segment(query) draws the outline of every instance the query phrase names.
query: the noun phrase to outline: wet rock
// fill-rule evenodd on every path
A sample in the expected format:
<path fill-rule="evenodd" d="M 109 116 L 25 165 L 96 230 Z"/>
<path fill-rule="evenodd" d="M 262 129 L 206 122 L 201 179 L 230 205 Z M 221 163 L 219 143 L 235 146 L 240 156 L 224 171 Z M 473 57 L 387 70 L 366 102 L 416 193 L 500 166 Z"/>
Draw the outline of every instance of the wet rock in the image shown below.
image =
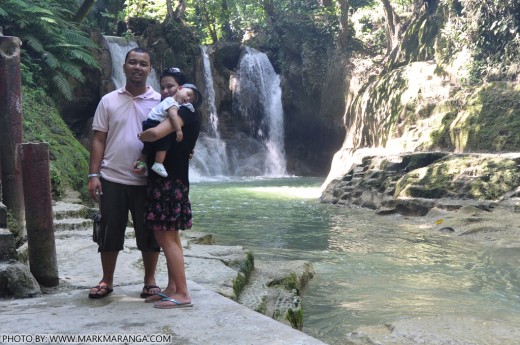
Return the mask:
<path fill-rule="evenodd" d="M 249 282 L 240 295 L 238 301 L 252 309 L 283 323 L 287 324 L 296 329 L 302 330 L 303 325 L 303 312 L 300 293 L 302 289 L 315 274 L 314 268 L 311 263 L 304 261 L 293 261 L 289 262 L 281 261 L 265 261 L 256 263 Z"/>
<path fill-rule="evenodd" d="M 451 233 L 456 232 L 454 231 L 456 230 L 451 227 L 443 227 L 439 229 L 439 232 L 447 233 Z"/>
<path fill-rule="evenodd" d="M 7 261 L 12 259 L 16 259 L 16 254 L 14 240 L 14 236 L 9 230 L 0 228 L 0 260 L 2 260 Z"/>

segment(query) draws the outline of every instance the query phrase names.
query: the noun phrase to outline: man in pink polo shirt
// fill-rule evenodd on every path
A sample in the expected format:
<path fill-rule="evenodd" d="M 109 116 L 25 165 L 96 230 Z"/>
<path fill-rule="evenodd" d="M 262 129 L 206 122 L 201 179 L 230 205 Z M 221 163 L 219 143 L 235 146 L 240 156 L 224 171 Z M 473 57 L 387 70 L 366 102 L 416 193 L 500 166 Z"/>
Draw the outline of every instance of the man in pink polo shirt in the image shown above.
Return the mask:
<path fill-rule="evenodd" d="M 150 54 L 142 48 L 135 48 L 127 53 L 123 67 L 127 85 L 102 97 L 95 113 L 92 128 L 94 132 L 90 155 L 88 190 L 91 198 L 100 203 L 102 217 L 97 241 L 101 259 L 103 275 L 98 285 L 90 289 L 89 298 L 102 298 L 113 292 L 113 278 L 119 251 L 123 249 L 129 211 L 132 217 L 138 249 L 142 252 L 145 273 L 143 290 L 140 296 L 145 297 L 161 291 L 155 281 L 155 271 L 160 249 L 154 238 L 153 232 L 149 231 L 144 224 L 144 206 L 146 195 L 147 176 L 135 174 L 133 170 L 133 164 L 139 156 L 143 145 L 137 138 L 137 134 L 141 132 L 143 122 L 152 108 L 160 102 L 160 94 L 147 85 L 147 78 L 152 69 Z"/>

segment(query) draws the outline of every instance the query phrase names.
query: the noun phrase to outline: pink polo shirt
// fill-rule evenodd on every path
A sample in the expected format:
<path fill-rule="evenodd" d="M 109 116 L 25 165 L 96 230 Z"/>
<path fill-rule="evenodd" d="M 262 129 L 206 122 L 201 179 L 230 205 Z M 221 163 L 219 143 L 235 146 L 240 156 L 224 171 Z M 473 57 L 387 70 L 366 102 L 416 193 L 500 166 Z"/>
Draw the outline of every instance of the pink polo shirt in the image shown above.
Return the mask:
<path fill-rule="evenodd" d="M 146 120 L 148 113 L 161 101 L 161 95 L 147 85 L 147 93 L 135 97 L 126 91 L 125 87 L 111 92 L 103 96 L 95 112 L 92 128 L 94 130 L 108 133 L 104 155 L 101 165 L 100 172 L 103 178 L 110 181 L 127 185 L 146 185 L 148 177 L 134 174 L 132 170 L 134 162 L 139 158 L 143 145 L 137 138 L 137 134 L 142 131 L 142 121 Z"/>

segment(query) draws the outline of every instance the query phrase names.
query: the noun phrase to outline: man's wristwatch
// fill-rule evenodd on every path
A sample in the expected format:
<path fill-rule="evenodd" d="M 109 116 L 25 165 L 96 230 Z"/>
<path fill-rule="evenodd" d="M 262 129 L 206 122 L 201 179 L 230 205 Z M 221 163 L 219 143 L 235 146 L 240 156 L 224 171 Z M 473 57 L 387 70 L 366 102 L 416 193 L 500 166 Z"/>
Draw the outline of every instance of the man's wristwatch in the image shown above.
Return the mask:
<path fill-rule="evenodd" d="M 88 177 L 89 179 L 93 177 L 98 177 L 99 179 L 100 175 L 99 173 L 91 173 L 93 174 L 89 174 Z"/>

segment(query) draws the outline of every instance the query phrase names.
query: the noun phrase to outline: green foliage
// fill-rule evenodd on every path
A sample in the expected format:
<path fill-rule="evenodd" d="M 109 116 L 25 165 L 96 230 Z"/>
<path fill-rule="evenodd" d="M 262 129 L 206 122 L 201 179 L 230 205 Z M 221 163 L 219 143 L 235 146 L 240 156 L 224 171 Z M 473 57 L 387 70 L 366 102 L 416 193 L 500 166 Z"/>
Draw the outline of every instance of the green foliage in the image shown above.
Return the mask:
<path fill-rule="evenodd" d="M 376 8 L 372 7 L 362 8 L 354 12 L 351 18 L 352 25 L 355 32 L 353 35 L 361 42 L 366 52 L 376 55 L 383 55 L 386 49 L 386 42 L 385 19 L 383 11 L 381 6 Z"/>
<path fill-rule="evenodd" d="M 23 118 L 24 142 L 45 142 L 49 144 L 51 182 L 53 197 L 58 199 L 63 196 L 65 189 L 69 187 L 80 192 L 84 197 L 87 195 L 85 177 L 88 173 L 88 163 L 89 155 L 87 150 L 78 142 L 57 111 L 51 104 L 52 102 L 41 89 L 22 87 L 23 96 L 22 101 Z"/>
<path fill-rule="evenodd" d="M 137 18 L 141 18 L 154 19 L 162 21 L 166 18 L 167 13 L 166 0 L 158 0 L 154 1 L 142 0 L 126 0 L 125 3 L 126 6 L 124 10 L 124 14 L 126 18 L 134 17 Z"/>
<path fill-rule="evenodd" d="M 520 53 L 520 9 L 520 1 L 500 0 L 444 0 L 443 2 L 447 8 L 449 19 L 443 29 L 442 39 L 445 56 L 453 56 L 457 52 L 467 48 L 472 54 L 473 62 L 469 65 L 470 75 L 466 82 L 470 84 L 475 84 L 483 82 L 516 77 L 520 68 L 518 57 Z"/>
<path fill-rule="evenodd" d="M 23 226 L 19 223 L 21 222 L 17 221 L 11 211 L 12 210 L 8 210 L 7 213 L 7 228 L 13 235 L 13 236 L 15 243 L 15 248 L 19 247 L 23 244 L 26 239 L 22 236 L 23 232 Z M 16 250 L 12 253 L 13 257 L 17 258 L 18 257 L 18 253 Z"/>
<path fill-rule="evenodd" d="M 267 21 L 266 14 L 260 2 L 248 0 L 227 0 L 224 2 L 221 0 L 206 0 L 202 1 L 194 0 L 187 0 L 186 19 L 187 23 L 193 27 L 201 38 L 203 44 L 213 44 L 212 30 L 218 40 L 225 38 L 240 41 L 246 33 L 254 31 L 259 28 L 264 27 Z M 226 37 L 226 30 L 227 26 L 230 30 L 231 37 Z M 226 4 L 225 8 L 222 3 Z"/>
<path fill-rule="evenodd" d="M 91 52 L 98 47 L 82 29 L 72 21 L 74 14 L 70 9 L 77 9 L 76 1 L 70 0 L 50 0 L 46 1 L 32 0 L 3 0 L 0 4 L 0 18 L 5 35 L 19 37 L 22 41 L 21 63 L 22 81 L 23 85 L 47 85 L 48 91 L 57 93 L 68 100 L 72 100 L 74 87 L 85 81 L 81 68 L 99 68 L 98 62 Z"/>

